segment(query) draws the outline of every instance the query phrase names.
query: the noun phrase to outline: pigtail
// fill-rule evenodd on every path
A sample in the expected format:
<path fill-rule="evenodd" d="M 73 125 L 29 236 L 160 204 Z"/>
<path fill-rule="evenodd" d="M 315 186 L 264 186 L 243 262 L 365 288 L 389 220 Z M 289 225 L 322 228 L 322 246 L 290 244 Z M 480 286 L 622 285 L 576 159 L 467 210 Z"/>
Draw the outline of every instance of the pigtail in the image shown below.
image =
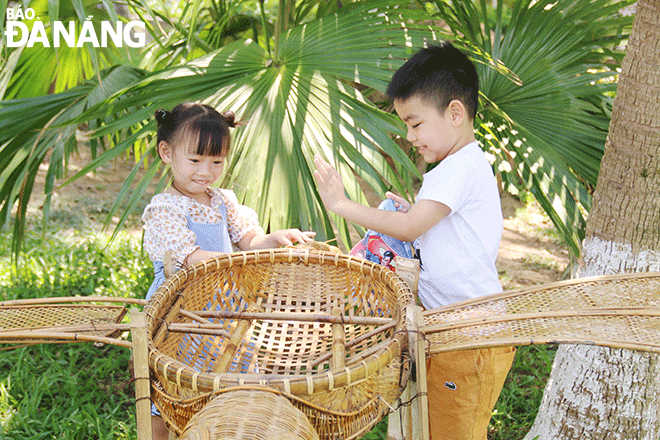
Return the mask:
<path fill-rule="evenodd" d="M 158 125 L 162 125 L 167 118 L 169 114 L 171 113 L 166 110 L 162 109 L 160 109 L 156 111 L 154 115 Z"/>
<path fill-rule="evenodd" d="M 238 125 L 235 121 L 235 114 L 231 111 L 226 111 L 222 113 L 221 114 L 222 118 L 225 120 L 230 128 L 234 128 Z"/>
<path fill-rule="evenodd" d="M 168 141 L 171 133 L 173 129 L 173 113 L 163 109 L 158 109 L 154 115 L 158 125 L 157 132 L 157 141 Z"/>
<path fill-rule="evenodd" d="M 247 122 L 236 122 L 234 112 L 228 111 L 221 113 L 209 105 L 188 102 L 177 105 L 170 111 L 162 109 L 157 110 L 154 115 L 158 125 L 157 132 L 157 142 L 165 141 L 173 145 L 179 143 L 190 144 L 195 154 L 223 156 L 227 154 L 230 146 L 230 129 L 246 123 Z"/>

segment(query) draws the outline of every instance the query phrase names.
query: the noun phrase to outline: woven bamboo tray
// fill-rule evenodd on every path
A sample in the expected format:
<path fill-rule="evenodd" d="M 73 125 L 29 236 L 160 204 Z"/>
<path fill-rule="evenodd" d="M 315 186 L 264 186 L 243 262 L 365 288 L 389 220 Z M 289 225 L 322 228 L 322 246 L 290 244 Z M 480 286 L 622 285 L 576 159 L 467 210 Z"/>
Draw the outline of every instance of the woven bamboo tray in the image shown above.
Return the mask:
<path fill-rule="evenodd" d="M 660 352 L 660 273 L 655 272 L 592 277 L 547 284 L 537 287 L 511 291 L 424 312 L 424 324 L 422 328 L 431 353 L 488 347 L 554 343 L 588 344 L 636 350 Z"/>
<path fill-rule="evenodd" d="M 405 308 L 414 302 L 412 292 L 403 280 L 382 266 L 349 256 L 309 249 L 291 248 L 227 254 L 178 271 L 158 289 L 145 309 L 149 342 L 149 364 L 152 380 L 152 399 L 172 429 L 179 435 L 193 415 L 199 411 L 219 392 L 247 386 L 266 386 L 284 396 L 308 418 L 321 439 L 353 439 L 367 431 L 389 411 L 389 407 L 399 396 L 407 380 L 402 375 L 402 356 L 407 343 L 405 324 Z"/>
<path fill-rule="evenodd" d="M 131 304 L 145 305 L 146 301 L 137 299 L 102 297 L 58 297 L 34 299 L 14 300 L 0 302 L 0 339 L 1 349 L 11 349 L 21 346 L 45 343 L 94 342 L 115 344 L 130 348 L 131 343 L 117 338 L 121 333 L 130 329 L 129 324 L 120 324 L 127 312 L 126 305 Z"/>

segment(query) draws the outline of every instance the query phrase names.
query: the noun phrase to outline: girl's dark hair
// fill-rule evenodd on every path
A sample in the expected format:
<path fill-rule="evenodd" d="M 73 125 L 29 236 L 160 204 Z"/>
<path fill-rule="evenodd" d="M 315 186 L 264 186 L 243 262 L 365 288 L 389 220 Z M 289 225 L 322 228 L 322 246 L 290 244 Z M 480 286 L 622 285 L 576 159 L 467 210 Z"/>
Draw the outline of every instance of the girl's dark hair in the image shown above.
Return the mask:
<path fill-rule="evenodd" d="M 181 103 L 170 111 L 160 109 L 155 112 L 155 117 L 158 123 L 157 142 L 164 141 L 173 146 L 180 144 L 194 145 L 192 149 L 195 154 L 207 156 L 226 156 L 230 147 L 230 129 L 236 126 L 234 113 L 230 111 L 221 114 L 209 105 L 194 103 Z"/>

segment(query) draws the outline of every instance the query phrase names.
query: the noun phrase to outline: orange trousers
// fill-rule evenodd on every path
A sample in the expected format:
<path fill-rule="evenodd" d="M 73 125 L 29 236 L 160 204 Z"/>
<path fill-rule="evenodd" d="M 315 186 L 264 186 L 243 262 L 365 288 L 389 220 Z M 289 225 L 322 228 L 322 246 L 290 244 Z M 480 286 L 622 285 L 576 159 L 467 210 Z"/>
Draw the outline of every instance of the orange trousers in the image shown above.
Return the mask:
<path fill-rule="evenodd" d="M 486 440 L 488 427 L 491 415 L 514 359 L 515 347 L 498 347 L 483 349 L 447 352 L 427 357 L 427 376 L 430 436 L 431 440 Z"/>

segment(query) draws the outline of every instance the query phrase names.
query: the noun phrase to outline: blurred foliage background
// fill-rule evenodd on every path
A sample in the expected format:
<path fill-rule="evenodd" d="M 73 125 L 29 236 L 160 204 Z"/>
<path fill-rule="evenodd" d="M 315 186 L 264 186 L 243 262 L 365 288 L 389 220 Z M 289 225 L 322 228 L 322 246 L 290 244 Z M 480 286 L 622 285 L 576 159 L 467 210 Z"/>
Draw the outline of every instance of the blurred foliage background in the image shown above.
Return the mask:
<path fill-rule="evenodd" d="M 78 30 L 89 19 L 98 33 L 101 21 L 143 21 L 148 43 L 143 47 L 92 47 L 46 47 L 38 42 L 31 47 L 8 47 L 4 32 L 0 47 L 0 227 L 12 226 L 13 253 L 18 256 L 25 233 L 25 214 L 39 166 L 47 167 L 44 214 L 47 219 L 53 190 L 122 155 L 134 163 L 135 171 L 120 190 L 110 216 L 120 216 L 119 228 L 152 183 L 159 190 L 169 183 L 166 171 L 154 153 L 154 111 L 190 100 L 204 101 L 222 110 L 231 110 L 248 123 L 234 132 L 231 158 L 221 185 L 234 189 L 241 202 L 255 208 L 265 229 L 296 227 L 318 231 L 321 241 L 338 235 L 347 248 L 350 244 L 349 224 L 324 210 L 314 186 L 312 156 L 322 154 L 341 171 L 350 198 L 366 204 L 365 188 L 379 195 L 390 189 L 411 199 L 424 168 L 401 138 L 405 131 L 382 94 L 392 73 L 417 49 L 435 40 L 448 39 L 471 54 L 481 76 L 481 105 L 475 129 L 506 192 L 531 191 L 558 229 L 573 255 L 578 255 L 605 140 L 619 64 L 633 16 L 624 12 L 632 2 L 603 0 L 436 1 L 214 0 L 174 1 L 153 0 L 101 1 L 85 0 L 0 2 L 0 8 L 33 8 L 36 18 L 23 22 L 31 30 L 39 20 L 50 36 L 55 22 L 75 22 Z M 74 176 L 66 173 L 69 157 L 83 148 L 91 152 L 88 164 Z"/>

